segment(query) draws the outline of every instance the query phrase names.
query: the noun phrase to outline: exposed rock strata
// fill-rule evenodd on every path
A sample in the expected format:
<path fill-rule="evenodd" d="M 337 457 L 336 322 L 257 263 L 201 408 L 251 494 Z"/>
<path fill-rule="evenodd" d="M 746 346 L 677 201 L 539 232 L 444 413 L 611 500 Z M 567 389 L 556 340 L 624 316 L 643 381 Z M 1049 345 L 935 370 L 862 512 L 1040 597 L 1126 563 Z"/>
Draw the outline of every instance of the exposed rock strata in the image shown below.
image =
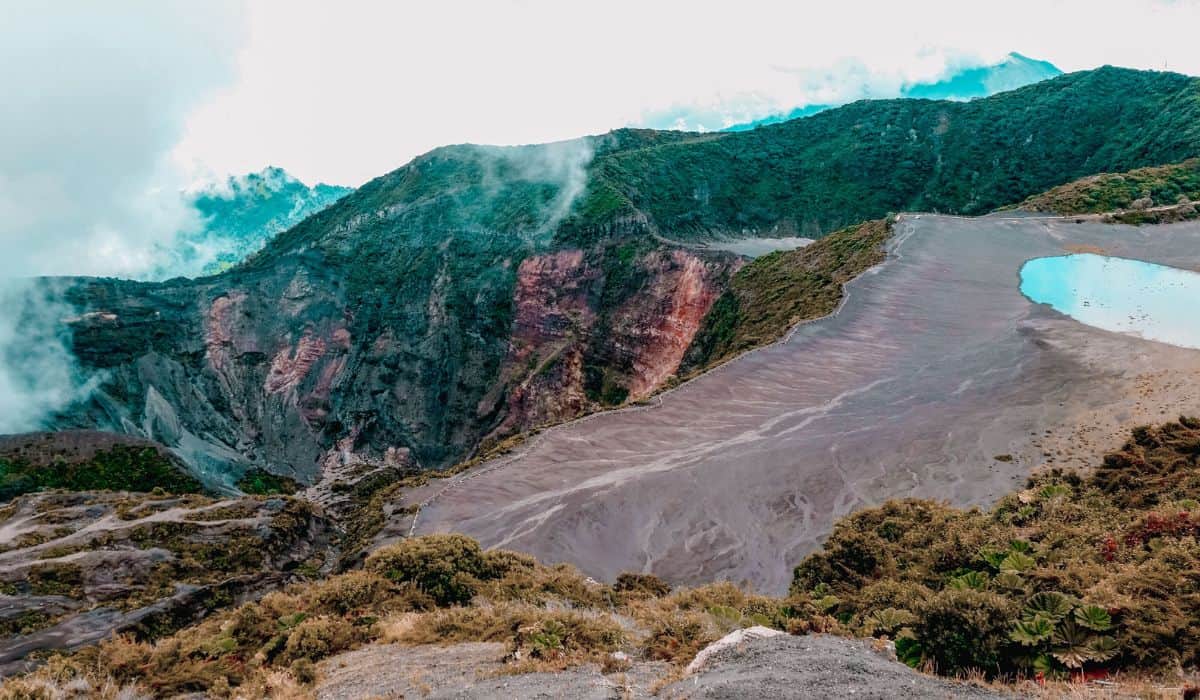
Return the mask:
<path fill-rule="evenodd" d="M 31 653 L 54 649 L 70 649 L 102 640 L 117 631 L 151 636 L 199 620 L 212 609 L 249 596 L 259 595 L 287 581 L 287 572 L 302 564 L 312 572 L 334 564 L 327 556 L 332 531 L 327 521 L 309 505 L 292 498 L 245 498 L 217 501 L 199 496 L 172 496 L 118 492 L 50 492 L 21 496 L 0 511 L 0 675 L 26 667 Z"/>
<path fill-rule="evenodd" d="M 288 257 L 266 270 L 233 272 L 222 277 L 148 285 L 110 280 L 79 280 L 68 297 L 83 311 L 73 322 L 75 349 L 84 369 L 105 378 L 93 397 L 59 417 L 58 426 L 115 430 L 158 440 L 182 457 L 211 489 L 227 489 L 246 468 L 262 468 L 312 484 L 343 454 L 355 453 L 355 463 L 402 461 L 406 468 L 441 467 L 466 458 L 479 444 L 651 393 L 673 374 L 702 319 L 740 259 L 725 253 L 700 253 L 643 243 L 563 249 L 525 257 L 507 252 L 492 263 L 499 278 L 478 284 L 452 269 L 451 251 L 435 252 L 441 259 L 426 281 L 393 298 L 395 306 L 365 307 L 347 298 L 341 272 L 303 257 Z M 511 323 L 472 331 L 473 317 L 490 305 L 511 308 Z M 478 285 L 473 309 L 461 305 L 458 296 Z"/>

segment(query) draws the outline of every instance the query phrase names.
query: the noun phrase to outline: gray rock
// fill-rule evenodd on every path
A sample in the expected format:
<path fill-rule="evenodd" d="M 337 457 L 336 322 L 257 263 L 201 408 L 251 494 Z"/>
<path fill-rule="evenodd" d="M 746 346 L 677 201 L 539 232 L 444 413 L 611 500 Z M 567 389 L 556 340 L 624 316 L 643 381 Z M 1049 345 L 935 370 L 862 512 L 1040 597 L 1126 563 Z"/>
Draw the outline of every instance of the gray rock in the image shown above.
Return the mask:
<path fill-rule="evenodd" d="M 711 656 L 701 671 L 667 687 L 660 695 L 666 698 L 720 699 L 749 698 L 803 698 L 807 700 L 826 698 L 856 698 L 876 700 L 895 700 L 905 698 L 1006 698 L 1015 696 L 968 684 L 921 674 L 873 650 L 870 641 L 850 639 L 827 635 L 783 636 L 754 639 L 722 649 Z"/>

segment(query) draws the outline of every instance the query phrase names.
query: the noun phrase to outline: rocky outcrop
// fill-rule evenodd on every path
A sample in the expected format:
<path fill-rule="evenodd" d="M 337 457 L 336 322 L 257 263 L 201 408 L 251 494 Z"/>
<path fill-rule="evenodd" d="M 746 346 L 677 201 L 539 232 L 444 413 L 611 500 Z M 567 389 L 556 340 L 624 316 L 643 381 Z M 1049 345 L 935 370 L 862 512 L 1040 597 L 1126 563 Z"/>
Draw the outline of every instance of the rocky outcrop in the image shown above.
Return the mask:
<path fill-rule="evenodd" d="M 312 485 L 333 469 L 340 477 L 366 471 L 365 465 L 400 471 L 447 466 L 502 437 L 649 395 L 674 374 L 704 315 L 741 261 L 731 253 L 699 253 L 630 236 L 590 247 L 556 247 L 537 255 L 513 248 L 514 240 L 494 237 L 481 242 L 449 233 L 439 242 L 408 240 L 407 273 L 384 280 L 360 280 L 360 268 L 344 266 L 332 251 L 322 256 L 286 255 L 266 266 L 243 268 L 219 277 L 146 284 L 108 280 L 79 280 L 68 295 L 81 312 L 72 321 L 75 351 L 85 369 L 101 380 L 97 392 L 58 417 L 58 425 L 119 431 L 159 441 L 185 460 L 210 490 L 228 490 L 247 469 L 263 469 Z M 465 263 L 484 259 L 484 273 Z"/>
<path fill-rule="evenodd" d="M 332 397 L 344 369 L 349 341 L 344 308 L 333 285 L 300 266 L 285 265 L 268 275 L 213 278 L 198 282 L 182 280 L 153 285 L 107 280 L 82 280 L 71 290 L 69 299 L 90 312 L 73 322 L 74 348 L 83 369 L 102 381 L 89 399 L 57 417 L 57 427 L 88 427 L 129 433 L 162 442 L 186 461 L 210 489 L 227 489 L 246 468 L 259 467 L 307 482 L 319 474 L 319 459 L 332 441 L 324 434 Z"/>
<path fill-rule="evenodd" d="M 866 698 L 874 700 L 890 700 L 898 698 L 1016 698 L 1017 694 L 921 674 L 899 662 L 885 649 L 872 648 L 882 645 L 878 640 L 849 639 L 830 635 L 776 635 L 765 637 L 748 637 L 739 643 L 726 646 L 708 655 L 703 663 L 685 678 L 662 689 L 658 696 L 672 699 L 760 697 L 783 698 Z"/>
<path fill-rule="evenodd" d="M 679 248 L 655 247 L 644 249 L 603 247 L 586 251 L 574 249 L 528 258 L 519 265 L 514 295 L 514 323 L 499 390 L 508 387 L 505 418 L 492 433 L 493 439 L 546 424 L 558 422 L 611 405 L 645 398 L 673 376 L 707 312 L 740 260 L 731 256 L 700 257 L 697 253 Z"/>
<path fill-rule="evenodd" d="M 199 620 L 212 609 L 261 594 L 288 581 L 287 572 L 302 564 L 311 573 L 333 565 L 328 553 L 333 532 L 325 518 L 310 505 L 293 498 L 251 498 L 217 501 L 200 496 L 176 496 L 104 491 L 35 493 L 23 496 L 0 509 L 0 675 L 28 667 L 31 653 L 73 648 L 103 640 L 116 632 L 130 632 L 143 637 L 154 637 Z"/>

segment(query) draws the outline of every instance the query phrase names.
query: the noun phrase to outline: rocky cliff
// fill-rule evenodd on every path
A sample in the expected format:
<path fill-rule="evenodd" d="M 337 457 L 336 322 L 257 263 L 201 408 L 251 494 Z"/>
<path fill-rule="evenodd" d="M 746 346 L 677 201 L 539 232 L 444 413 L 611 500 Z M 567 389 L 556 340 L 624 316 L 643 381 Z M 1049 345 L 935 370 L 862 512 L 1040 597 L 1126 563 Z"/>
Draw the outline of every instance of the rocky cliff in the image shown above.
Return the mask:
<path fill-rule="evenodd" d="M 82 312 L 71 321 L 73 348 L 85 372 L 103 380 L 90 398 L 57 416 L 57 427 L 94 427 L 136 434 L 165 443 L 185 459 L 210 488 L 228 488 L 245 469 L 260 468 L 311 483 L 334 464 L 385 462 L 399 469 L 444 467 L 464 458 L 479 446 L 534 427 L 648 395 L 674 373 L 710 306 L 742 259 L 728 253 L 694 251 L 657 242 L 635 224 L 615 224 L 599 242 L 579 244 L 553 240 L 560 194 L 571 178 L 555 170 L 574 153 L 549 151 L 463 148 L 436 152 L 373 183 L 281 238 L 275 246 L 236 270 L 214 277 L 149 284 L 110 280 L 76 280 L 65 298 Z"/>

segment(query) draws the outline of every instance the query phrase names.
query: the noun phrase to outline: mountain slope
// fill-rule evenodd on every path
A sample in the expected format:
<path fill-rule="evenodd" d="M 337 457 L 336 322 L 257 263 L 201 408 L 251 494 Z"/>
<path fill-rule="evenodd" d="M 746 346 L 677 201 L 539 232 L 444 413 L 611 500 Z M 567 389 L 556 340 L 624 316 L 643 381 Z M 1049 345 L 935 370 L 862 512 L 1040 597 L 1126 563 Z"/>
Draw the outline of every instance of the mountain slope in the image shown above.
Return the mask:
<path fill-rule="evenodd" d="M 228 483 L 253 465 L 310 482 L 333 469 L 367 463 L 392 471 L 447 466 L 511 434 L 647 395 L 670 380 L 741 260 L 731 254 L 686 247 L 710 238 L 827 233 L 840 227 L 908 208 L 979 214 L 1082 175 L 1176 161 L 1200 154 L 1200 86 L 1192 77 L 1107 68 L 1071 75 L 970 103 L 899 100 L 860 103 L 752 132 L 702 135 L 630 130 L 554 144 L 511 148 L 456 146 L 437 149 L 370 183 L 279 235 L 249 261 L 217 277 L 149 284 L 104 280 L 78 280 L 66 296 L 85 313 L 73 324 L 74 348 L 85 372 L 104 372 L 100 391 L 56 417 L 58 427 L 95 427 L 142 434 L 176 449 L 206 482 Z"/>
<path fill-rule="evenodd" d="M 1073 74 L 969 103 L 904 100 L 866 101 L 751 132 L 695 136 L 686 140 L 616 153 L 592 164 L 594 184 L 580 210 L 627 207 L 678 239 L 757 231 L 780 235 L 819 236 L 842 227 L 902 210 L 933 210 L 947 213 L 980 214 L 1085 175 L 1180 161 L 1195 154 L 1200 143 L 1200 81 L 1182 75 L 1103 68 Z"/>
<path fill-rule="evenodd" d="M 929 83 L 919 83 L 904 88 L 901 96 L 910 98 L 964 100 L 979 98 L 1022 87 L 1062 75 L 1062 71 L 1049 62 L 1030 58 L 1014 52 L 1009 54 L 1005 59 L 995 64 L 964 69 L 953 74 L 942 80 Z"/>

